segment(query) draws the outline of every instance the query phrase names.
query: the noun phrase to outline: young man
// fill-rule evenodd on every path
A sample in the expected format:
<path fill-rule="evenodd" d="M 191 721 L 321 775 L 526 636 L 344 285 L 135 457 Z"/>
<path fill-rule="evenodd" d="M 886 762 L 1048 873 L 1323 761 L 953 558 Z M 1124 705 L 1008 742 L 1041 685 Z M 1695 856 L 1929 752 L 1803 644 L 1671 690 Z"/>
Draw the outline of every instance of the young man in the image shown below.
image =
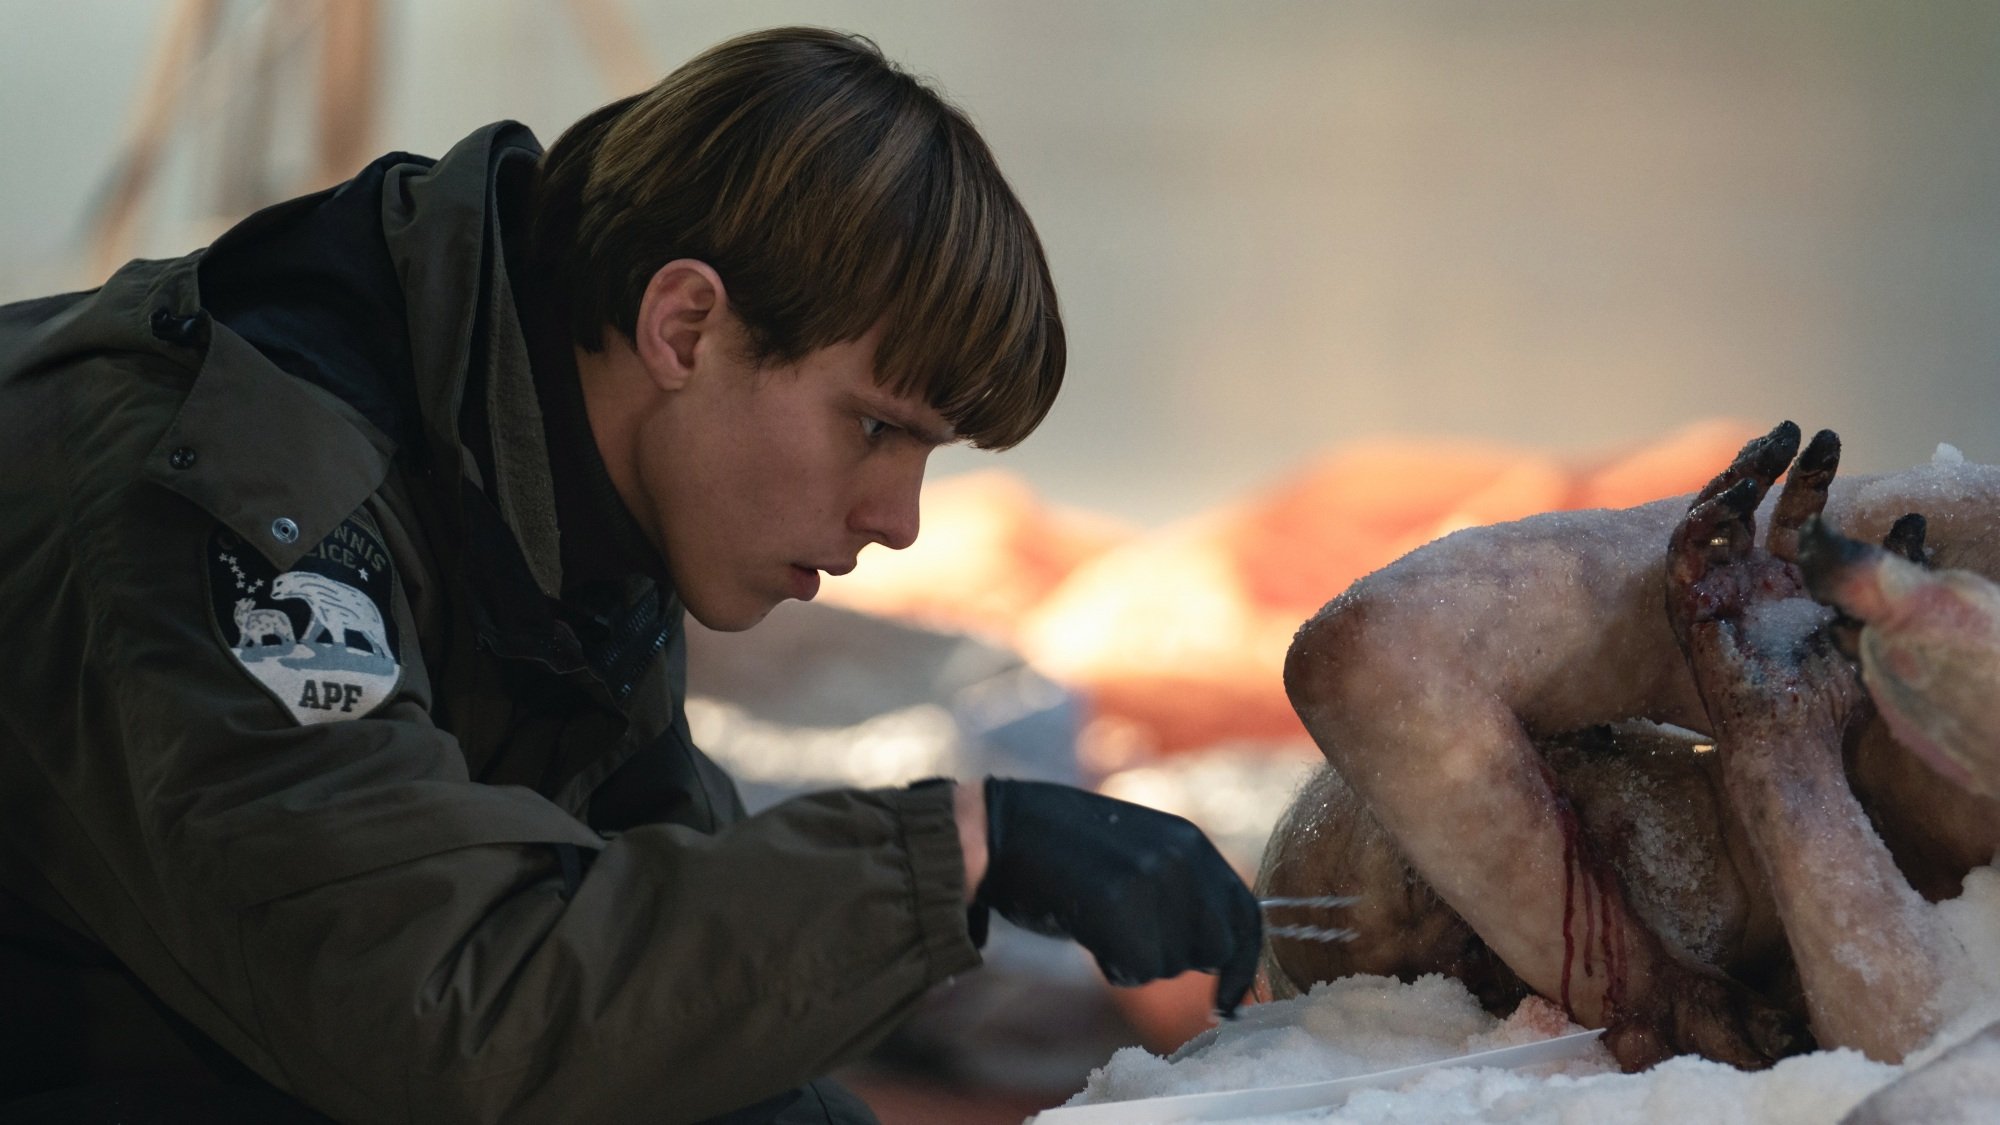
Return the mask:
<path fill-rule="evenodd" d="M 437 162 L 393 153 L 337 189 L 270 208 L 186 259 L 130 264 L 99 290 L 0 309 L 7 624 L 19 653 L 0 704 L 0 928 L 8 1034 L 0 1098 L 58 1097 L 112 1116 L 139 1104 L 254 1105 L 262 1120 L 287 1096 L 343 1121 L 869 1120 L 853 1099 L 813 1079 L 878 1039 L 928 987 L 975 966 L 987 909 L 1086 944 L 1115 982 L 1219 969 L 1218 1007 L 1232 1009 L 1249 984 L 1260 929 L 1254 899 L 1187 822 L 1062 787 L 1004 782 L 817 794 L 746 819 L 729 779 L 691 745 L 684 716 L 683 609 L 711 628 L 741 629 L 853 564 L 866 543 L 910 544 L 926 455 L 949 440 L 1002 449 L 1028 436 L 1050 407 L 1063 373 L 1063 328 L 1034 230 L 968 122 L 861 39 L 792 28 L 741 37 L 576 124 L 545 154 L 517 124 L 481 129 Z"/>

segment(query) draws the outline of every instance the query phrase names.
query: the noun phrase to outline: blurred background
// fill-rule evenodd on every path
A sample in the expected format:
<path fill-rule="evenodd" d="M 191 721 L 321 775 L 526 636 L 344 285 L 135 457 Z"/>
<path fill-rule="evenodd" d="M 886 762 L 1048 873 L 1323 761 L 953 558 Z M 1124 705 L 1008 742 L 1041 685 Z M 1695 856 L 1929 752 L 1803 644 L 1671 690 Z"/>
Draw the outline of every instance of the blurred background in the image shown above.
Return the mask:
<path fill-rule="evenodd" d="M 1051 497 L 1150 523 L 1196 511 L 1270 478 L 1332 442 L 1388 432 L 1500 438 L 1552 450 L 1599 450 L 1718 412 L 1840 429 L 1856 469 L 1903 467 L 1950 440 L 1977 461 L 2000 457 L 2000 8 L 1980 0 L 1826 0 L 1258 2 L 1017 0 L 1004 4 L 745 0 L 380 0 L 356 158 L 398 148 L 435 155 L 477 124 L 512 116 L 549 141 L 573 118 L 726 36 L 753 27 L 803 21 L 864 32 L 971 112 L 1039 224 L 1066 308 L 1074 361 L 1060 409 L 1006 464 Z M 309 27 L 319 1 L 0 0 L 0 299 L 92 282 L 89 241 L 149 99 L 149 66 L 189 8 L 215 8 L 214 46 L 154 131 L 161 164 L 131 252 L 162 255 L 200 244 L 261 194 L 289 195 L 313 178 L 310 130 L 324 67 Z M 269 115 L 269 154 L 245 153 L 249 121 Z M 269 172 L 231 182 L 224 160 L 269 159 Z M 255 48 L 286 39 L 261 87 Z M 988 459 L 955 451 L 937 465 L 946 474 Z"/>
<path fill-rule="evenodd" d="M 574 118 L 740 30 L 799 21 L 863 32 L 970 112 L 1038 223 L 1065 306 L 1072 360 L 1062 402 L 1037 435 L 1005 457 L 948 449 L 935 459 L 919 547 L 879 559 L 744 637 L 696 636 L 698 731 L 767 800 L 813 784 L 880 783 L 928 772 L 1062 776 L 1194 815 L 1247 870 L 1291 786 L 1314 756 L 1278 690 L 1277 670 L 1292 629 L 1354 577 L 1441 533 L 1542 510 L 1633 503 L 1693 487 L 1747 434 L 1785 416 L 1843 433 L 1848 471 L 1882 471 L 1927 461 L 1940 441 L 1984 462 L 2000 450 L 2000 7 L 1980 0 L 1598 0 L 1258 0 L 824 2 L 620 0 L 0 0 L 0 301 L 93 284 L 125 257 L 183 253 L 259 205 L 335 181 L 390 148 L 437 155 L 478 124 L 511 116 L 550 142 Z M 974 1112 L 1005 1118 L 1066 1094 L 1118 1042 L 1169 1050 L 1202 1023 L 1202 982 L 1104 1001 L 1088 963 L 1019 935 L 997 939 L 987 992 L 958 990 L 883 1065 L 947 1084 L 870 1086 L 891 1120 Z M 799 652 L 871 671 L 812 683 Z"/>

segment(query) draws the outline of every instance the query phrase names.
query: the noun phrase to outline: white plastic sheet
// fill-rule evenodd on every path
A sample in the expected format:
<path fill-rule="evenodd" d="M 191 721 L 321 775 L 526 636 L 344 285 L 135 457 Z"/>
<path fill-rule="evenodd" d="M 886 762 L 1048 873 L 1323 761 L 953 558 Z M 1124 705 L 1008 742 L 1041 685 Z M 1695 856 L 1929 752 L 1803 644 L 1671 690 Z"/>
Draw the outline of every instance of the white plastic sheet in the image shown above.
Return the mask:
<path fill-rule="evenodd" d="M 1598 1030 L 1587 1030 L 1532 1043 L 1510 1046 L 1329 1081 L 1265 1088 L 1180 1095 L 1046 1110 L 1029 1119 L 1026 1125 L 1164 1125 L 1175 1122 L 1215 1122 L 1262 1115 L 1273 1115 L 1334 1106 L 1356 1089 L 1400 1085 L 1433 1070 L 1449 1067 L 1490 1067 L 1514 1069 L 1570 1059 L 1587 1051 L 1602 1033 Z"/>

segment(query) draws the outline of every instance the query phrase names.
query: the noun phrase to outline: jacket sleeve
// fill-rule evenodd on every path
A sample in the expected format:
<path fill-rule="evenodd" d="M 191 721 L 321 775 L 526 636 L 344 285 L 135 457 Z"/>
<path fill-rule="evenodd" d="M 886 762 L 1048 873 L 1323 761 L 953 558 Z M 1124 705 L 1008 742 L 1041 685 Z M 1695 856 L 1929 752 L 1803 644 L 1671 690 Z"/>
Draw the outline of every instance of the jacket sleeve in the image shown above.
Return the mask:
<path fill-rule="evenodd" d="M 831 792 L 798 799 L 712 835 L 655 824 L 607 840 L 529 790 L 472 783 L 455 740 L 430 722 L 422 677 L 411 667 L 391 700 L 363 718 L 301 727 L 235 663 L 208 603 L 202 547 L 210 525 L 198 508 L 138 483 L 88 494 L 69 516 L 75 561 L 66 598 L 88 637 L 77 645 L 72 747 L 42 764 L 50 788 L 49 837 L 87 842 L 50 861 L 52 881 L 81 918 L 164 999 L 267 1077 L 339 1119 L 361 1121 L 694 1121 L 797 1085 L 873 1043 L 930 986 L 978 963 L 966 931 L 962 869 L 948 787 Z M 581 883 L 565 882 L 554 843 L 595 852 Z"/>

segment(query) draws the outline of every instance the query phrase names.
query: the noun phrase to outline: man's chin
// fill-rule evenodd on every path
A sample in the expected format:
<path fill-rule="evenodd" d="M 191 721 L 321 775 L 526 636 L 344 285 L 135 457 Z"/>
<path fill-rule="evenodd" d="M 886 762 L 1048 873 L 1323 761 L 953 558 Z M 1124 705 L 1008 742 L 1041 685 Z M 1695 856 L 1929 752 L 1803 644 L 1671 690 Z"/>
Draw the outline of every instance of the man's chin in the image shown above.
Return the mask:
<path fill-rule="evenodd" d="M 694 604 L 690 602 L 686 604 L 688 615 L 705 628 L 718 632 L 738 632 L 750 629 L 765 619 L 775 606 L 765 603 L 719 607 Z"/>

